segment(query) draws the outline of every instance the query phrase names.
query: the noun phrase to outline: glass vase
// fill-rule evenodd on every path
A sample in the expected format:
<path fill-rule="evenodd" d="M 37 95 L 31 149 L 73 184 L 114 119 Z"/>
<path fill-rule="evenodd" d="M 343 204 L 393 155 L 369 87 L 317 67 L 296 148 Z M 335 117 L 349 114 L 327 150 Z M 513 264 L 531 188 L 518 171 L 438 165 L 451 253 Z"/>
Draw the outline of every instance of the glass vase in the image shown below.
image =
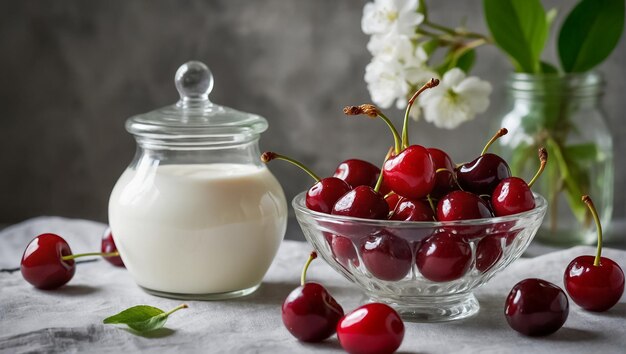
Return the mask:
<path fill-rule="evenodd" d="M 513 174 L 529 181 L 538 169 L 539 163 L 537 149 L 542 146 L 548 150 L 549 159 L 544 173 L 532 188 L 548 199 L 548 211 L 536 238 L 540 242 L 553 245 L 568 246 L 582 244 L 593 244 L 596 240 L 596 232 L 592 217 L 586 206 L 581 200 L 582 195 L 587 194 L 591 196 L 597 208 L 603 225 L 608 228 L 612 212 L 613 200 L 614 167 L 611 135 L 606 123 L 607 119 L 601 105 L 604 85 L 603 77 L 596 72 L 564 75 L 554 74 L 533 75 L 517 73 L 512 74 L 507 82 L 507 109 L 497 126 L 507 128 L 510 132 L 499 140 L 499 152 L 509 163 Z"/>

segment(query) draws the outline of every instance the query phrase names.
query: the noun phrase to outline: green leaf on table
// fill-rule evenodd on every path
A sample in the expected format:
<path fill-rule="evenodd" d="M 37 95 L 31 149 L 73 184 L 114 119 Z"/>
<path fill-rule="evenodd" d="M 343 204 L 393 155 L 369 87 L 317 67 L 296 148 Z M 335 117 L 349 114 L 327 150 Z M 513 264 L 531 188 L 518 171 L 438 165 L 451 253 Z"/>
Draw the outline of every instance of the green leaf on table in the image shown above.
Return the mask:
<path fill-rule="evenodd" d="M 492 36 L 497 45 L 508 54 L 514 62 L 517 71 L 532 73 L 540 72 L 540 59 L 548 34 L 548 25 L 545 10 L 539 0 L 484 0 L 483 4 L 486 21 Z"/>
<path fill-rule="evenodd" d="M 115 315 L 108 317 L 103 320 L 103 324 L 124 324 L 136 331 L 141 333 L 155 330 L 163 327 L 167 320 L 169 315 L 181 309 L 189 307 L 185 304 L 183 304 L 167 312 L 165 312 L 158 308 L 146 305 L 140 305 L 129 308 Z"/>
<path fill-rule="evenodd" d="M 620 38 L 624 25 L 625 0 L 582 0 L 566 18 L 561 28 L 558 39 L 558 51 L 563 70 L 567 72 L 584 72 L 591 69 L 606 59 L 616 46 Z"/>

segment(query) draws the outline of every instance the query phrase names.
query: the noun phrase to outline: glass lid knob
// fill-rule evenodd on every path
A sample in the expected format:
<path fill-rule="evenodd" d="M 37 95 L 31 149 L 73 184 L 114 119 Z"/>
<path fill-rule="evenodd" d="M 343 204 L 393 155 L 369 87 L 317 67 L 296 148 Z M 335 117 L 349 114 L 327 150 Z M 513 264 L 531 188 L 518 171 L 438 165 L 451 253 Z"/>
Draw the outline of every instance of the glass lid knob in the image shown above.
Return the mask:
<path fill-rule="evenodd" d="M 209 100 L 208 96 L 212 89 L 214 84 L 213 76 L 210 70 L 204 63 L 197 61 L 190 61 L 180 66 L 175 75 L 175 84 L 178 91 L 183 102 L 194 101 L 207 101 Z"/>

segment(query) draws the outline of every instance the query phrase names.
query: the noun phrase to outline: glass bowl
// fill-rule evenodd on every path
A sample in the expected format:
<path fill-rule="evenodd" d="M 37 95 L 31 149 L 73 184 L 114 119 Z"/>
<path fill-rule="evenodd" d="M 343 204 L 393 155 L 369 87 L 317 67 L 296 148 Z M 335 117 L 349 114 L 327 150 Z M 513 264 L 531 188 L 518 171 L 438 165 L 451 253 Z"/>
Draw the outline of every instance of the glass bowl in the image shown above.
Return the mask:
<path fill-rule="evenodd" d="M 455 320 L 468 317 L 478 312 L 479 304 L 472 292 L 521 256 L 533 239 L 546 212 L 546 200 L 538 194 L 534 194 L 536 207 L 529 211 L 504 217 L 448 222 L 408 222 L 385 220 L 373 220 L 325 214 L 310 210 L 305 205 L 305 191 L 296 196 L 292 203 L 297 219 L 306 238 L 329 265 L 363 290 L 371 302 L 382 302 L 394 307 L 404 319 L 415 321 L 432 322 Z"/>

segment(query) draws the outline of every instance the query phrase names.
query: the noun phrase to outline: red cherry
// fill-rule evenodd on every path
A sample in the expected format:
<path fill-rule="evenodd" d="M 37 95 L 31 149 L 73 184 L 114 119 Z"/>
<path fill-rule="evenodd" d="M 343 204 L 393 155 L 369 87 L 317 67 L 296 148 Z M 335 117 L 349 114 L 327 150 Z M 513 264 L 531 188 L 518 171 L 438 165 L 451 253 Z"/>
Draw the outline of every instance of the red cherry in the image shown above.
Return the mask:
<path fill-rule="evenodd" d="M 492 268 L 501 258 L 503 254 L 503 250 L 502 243 L 504 239 L 505 243 L 509 234 L 494 234 L 486 236 L 479 241 L 476 247 L 476 269 L 481 272 L 484 273 Z"/>
<path fill-rule="evenodd" d="M 491 139 L 484 148 L 480 156 L 471 162 L 463 164 L 456 169 L 456 178 L 461 188 L 464 190 L 480 195 L 484 194 L 491 195 L 495 187 L 504 179 L 511 176 L 510 169 L 507 163 L 500 157 L 494 154 L 486 153 L 491 144 L 508 132 L 505 128 L 501 128 Z"/>
<path fill-rule="evenodd" d="M 468 163 L 459 166 L 456 171 L 456 177 L 462 189 L 468 191 L 478 194 L 485 194 L 490 195 L 494 189 L 502 180 L 511 176 L 510 168 L 502 158 L 494 154 L 485 154 Z"/>
<path fill-rule="evenodd" d="M 396 281 L 404 278 L 410 272 L 412 264 L 412 253 L 409 244 L 404 240 L 384 231 L 376 235 L 369 236 L 362 245 L 360 249 L 361 257 L 365 266 L 372 275 L 380 280 L 391 281 Z"/>
<path fill-rule="evenodd" d="M 516 177 L 509 177 L 502 180 L 493 191 L 491 199 L 491 205 L 496 216 L 503 216 L 515 214 L 534 209 L 535 203 L 533 195 L 529 187 L 523 179 Z"/>
<path fill-rule="evenodd" d="M 601 256 L 602 246 L 602 230 L 599 218 L 596 210 L 590 197 L 588 196 L 583 196 L 583 200 L 589 208 L 597 225 L 598 233 L 598 247 L 596 256 L 580 256 L 574 259 L 567 267 L 564 274 L 564 280 L 565 288 L 572 300 L 581 307 L 589 311 L 601 312 L 609 309 L 615 305 L 619 300 L 624 292 L 625 280 L 623 271 L 619 265 L 611 259 Z"/>
<path fill-rule="evenodd" d="M 621 268 L 617 263 L 610 259 L 602 256 L 598 265 L 594 265 L 594 256 L 588 255 L 586 256 L 580 256 L 571 261 L 565 271 L 564 280 L 565 288 L 571 299 L 578 305 L 588 311 L 603 312 L 613 307 L 619 300 L 624 292 L 625 280 L 624 274 Z"/>
<path fill-rule="evenodd" d="M 472 258 L 471 245 L 446 231 L 442 231 L 431 236 L 423 241 L 416 255 L 416 264 L 418 269 L 424 278 L 436 282 L 445 282 L 455 280 L 461 278 L 468 270 L 471 264 Z"/>
<path fill-rule="evenodd" d="M 435 198 L 439 198 L 455 190 L 459 189 L 458 185 L 456 181 L 454 172 L 456 167 L 452 160 L 446 152 L 436 148 L 429 148 L 427 149 L 433 160 L 436 172 L 436 178 L 435 185 L 429 196 Z"/>
<path fill-rule="evenodd" d="M 535 203 L 533 195 L 530 189 L 536 180 L 541 174 L 545 168 L 548 156 L 546 148 L 539 148 L 539 156 L 541 163 L 539 170 L 528 184 L 523 180 L 517 177 L 509 177 L 502 180 L 495 188 L 492 193 L 491 200 L 492 209 L 496 216 L 505 216 L 519 213 L 534 209 Z"/>
<path fill-rule="evenodd" d="M 403 199 L 396 207 L 393 212 L 389 218 L 390 220 L 409 221 L 434 221 L 435 219 L 434 213 L 429 203 L 425 201 L 419 200 Z"/>
<path fill-rule="evenodd" d="M 72 255 L 71 249 L 66 241 L 61 237 L 55 234 L 49 233 L 45 233 L 34 238 L 28 245 L 23 255 L 21 262 L 21 272 L 25 280 L 37 288 L 48 290 L 60 287 L 68 282 L 75 275 L 75 262 L 73 259 L 63 260 L 62 257 Z"/>
<path fill-rule="evenodd" d="M 488 218 L 493 216 L 486 202 L 476 195 L 465 191 L 453 191 L 439 200 L 437 208 L 437 219 L 440 221 L 450 221 Z"/>
<path fill-rule="evenodd" d="M 411 145 L 403 150 L 395 156 L 391 157 L 384 163 L 383 170 L 383 178 L 387 184 L 393 191 L 401 196 L 412 199 L 419 199 L 427 196 L 433 189 L 435 185 L 435 167 L 432 159 L 427 149 L 419 145 Z"/>
<path fill-rule="evenodd" d="M 348 238 L 343 236 L 332 234 L 325 233 L 325 235 L 335 259 L 347 269 L 351 263 L 354 267 L 358 267 L 360 263 L 358 258 L 357 253 L 352 241 Z"/>
<path fill-rule="evenodd" d="M 394 210 L 402 198 L 398 195 L 394 193 L 391 193 L 385 196 L 385 200 L 387 203 L 389 207 L 389 210 Z"/>
<path fill-rule="evenodd" d="M 311 261 L 317 256 L 314 251 L 309 258 L 303 270 L 301 286 L 293 290 L 285 300 L 282 306 L 282 319 L 285 326 L 293 336 L 302 341 L 309 342 L 319 342 L 329 337 L 336 332 L 338 322 L 344 314 L 343 309 L 321 284 L 311 282 L 305 283 L 306 271 Z"/>
<path fill-rule="evenodd" d="M 404 337 L 404 324 L 402 320 L 395 310 L 385 304 L 377 303 L 370 303 L 356 309 L 342 318 L 338 324 L 337 329 L 337 333 L 339 341 L 344 350 L 352 354 L 367 354 L 392 353 L 396 351 L 400 346 Z"/>
<path fill-rule="evenodd" d="M 386 219 L 389 212 L 389 209 L 384 197 L 369 186 L 359 186 L 354 189 L 349 191 L 336 202 L 332 210 L 331 214 L 355 217 L 369 219 Z"/>
<path fill-rule="evenodd" d="M 307 192 L 305 202 L 307 208 L 316 211 L 329 214 L 337 200 L 350 191 L 350 186 L 343 180 L 334 177 L 322 178 L 312 186 Z"/>
<path fill-rule="evenodd" d="M 365 185 L 374 188 L 381 170 L 376 166 L 367 161 L 356 159 L 348 159 L 339 164 L 333 175 L 335 177 L 343 180 L 350 185 L 351 189 L 364 184 Z"/>
<path fill-rule="evenodd" d="M 101 253 L 109 253 L 118 252 L 112 235 L 111 229 L 107 228 L 102 238 L 101 243 Z M 121 267 L 125 267 L 125 266 L 120 256 L 113 256 L 109 257 L 102 257 L 107 261 L 115 266 Z"/>
<path fill-rule="evenodd" d="M 283 155 L 272 152 L 264 152 L 261 156 L 261 160 L 266 163 L 274 159 L 279 159 L 290 163 L 300 168 L 311 176 L 316 182 L 307 192 L 305 202 L 307 208 L 319 212 L 329 214 L 337 200 L 351 189 L 349 185 L 344 181 L 336 177 L 320 178 L 308 168 L 298 161 Z"/>
<path fill-rule="evenodd" d="M 543 336 L 551 334 L 560 329 L 567 319 L 569 311 L 569 304 L 566 296 L 562 289 L 555 285 L 544 280 L 534 278 L 522 280 L 513 287 L 506 300 L 505 307 L 505 316 L 510 327 L 523 334 L 529 336 Z"/>
<path fill-rule="evenodd" d="M 419 199 L 428 195 L 432 190 L 435 184 L 435 172 L 434 163 L 427 149 L 419 145 L 409 145 L 407 128 L 410 109 L 420 93 L 439 84 L 439 80 L 432 79 L 415 92 L 408 102 L 404 119 L 403 133 L 401 138 L 392 122 L 374 105 L 366 104 L 359 106 L 349 106 L 344 108 L 344 113 L 348 115 L 366 115 L 372 118 L 380 118 L 386 123 L 392 133 L 394 141 L 394 148 L 389 154 L 383 166 L 382 173 L 385 184 L 402 197 L 413 199 Z"/>

